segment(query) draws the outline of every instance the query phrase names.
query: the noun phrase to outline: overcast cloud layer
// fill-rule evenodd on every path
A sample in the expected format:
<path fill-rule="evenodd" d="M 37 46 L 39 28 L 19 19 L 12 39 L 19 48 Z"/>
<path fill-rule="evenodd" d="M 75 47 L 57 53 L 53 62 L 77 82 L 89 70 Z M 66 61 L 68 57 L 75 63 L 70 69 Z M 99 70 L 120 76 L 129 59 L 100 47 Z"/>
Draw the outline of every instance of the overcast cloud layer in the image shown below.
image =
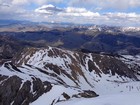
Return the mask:
<path fill-rule="evenodd" d="M 59 22 L 69 22 L 85 24 L 88 23 L 93 24 L 97 24 L 101 25 L 102 24 L 106 25 L 123 26 L 140 26 L 140 0 L 91 0 L 0 0 L 0 19 L 12 19 L 36 21 L 52 22 L 50 21 Z"/>

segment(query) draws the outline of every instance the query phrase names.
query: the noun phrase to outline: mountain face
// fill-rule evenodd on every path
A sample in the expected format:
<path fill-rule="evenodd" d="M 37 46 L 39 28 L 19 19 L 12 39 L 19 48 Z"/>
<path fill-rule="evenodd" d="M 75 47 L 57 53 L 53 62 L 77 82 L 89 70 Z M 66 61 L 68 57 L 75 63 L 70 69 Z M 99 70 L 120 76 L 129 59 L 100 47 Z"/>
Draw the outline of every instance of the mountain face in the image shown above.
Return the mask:
<path fill-rule="evenodd" d="M 23 48 L 25 47 L 23 47 L 24 43 L 22 43 L 17 40 L 16 40 L 13 38 L 9 36 L 4 36 L 0 35 L 0 60 L 5 59 L 11 59 L 14 55 L 15 53 L 19 51 Z"/>
<path fill-rule="evenodd" d="M 108 94 L 117 93 L 122 93 L 140 92 L 140 82 L 139 84 L 140 76 L 140 55 L 134 56 L 130 56 L 126 55 L 124 56 L 104 54 L 90 53 L 84 53 L 75 51 L 71 51 L 48 46 L 45 48 L 26 48 L 21 52 L 17 54 L 9 61 L 3 62 L 0 67 L 0 100 L 0 105 L 38 105 L 41 100 L 45 99 L 42 105 L 54 105 L 59 104 L 70 99 L 85 98 L 90 98 Z"/>
<path fill-rule="evenodd" d="M 38 44 L 27 41 L 22 41 L 18 40 L 15 38 L 11 36 L 5 35 L 0 35 L 0 63 L 2 63 L 4 61 L 11 59 L 18 53 L 22 52 L 23 49 L 27 47 L 32 47 L 39 48 L 45 45 L 41 44 Z"/>

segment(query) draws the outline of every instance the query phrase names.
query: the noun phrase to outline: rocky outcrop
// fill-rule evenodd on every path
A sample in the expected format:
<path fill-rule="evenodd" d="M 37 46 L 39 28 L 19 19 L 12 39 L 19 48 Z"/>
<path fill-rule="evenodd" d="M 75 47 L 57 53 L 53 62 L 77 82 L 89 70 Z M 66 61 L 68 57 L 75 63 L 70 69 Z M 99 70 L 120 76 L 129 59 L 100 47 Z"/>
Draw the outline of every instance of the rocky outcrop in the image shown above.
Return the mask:
<path fill-rule="evenodd" d="M 41 68 L 49 69 L 53 71 L 55 74 L 59 75 L 63 74 L 67 76 L 68 78 L 76 80 L 77 78 L 76 74 L 77 75 L 78 74 L 82 76 L 86 79 L 84 74 L 82 68 L 84 68 L 84 70 L 88 70 L 89 72 L 93 72 L 93 71 L 100 76 L 101 76 L 102 73 L 107 74 L 115 75 L 116 74 L 138 80 L 134 73 L 135 72 L 133 67 L 131 68 L 125 63 L 120 59 L 124 57 L 119 56 L 102 54 L 91 53 L 73 52 L 65 50 L 62 50 L 57 48 L 47 47 L 46 49 L 42 49 L 30 48 L 24 50 L 23 55 L 16 56 L 13 60 L 13 63 L 17 66 L 21 66 L 22 64 L 26 64 L 31 65 L 36 64 L 36 67 L 42 65 Z M 69 68 L 71 71 L 71 75 L 70 75 L 66 72 Z M 63 64 L 61 64 L 59 62 L 60 60 Z M 37 58 L 39 59 L 36 59 Z"/>
<path fill-rule="evenodd" d="M 73 97 L 78 98 L 82 97 L 87 98 L 91 98 L 99 96 L 99 95 L 94 92 L 95 91 L 88 90 L 84 90 L 84 91 L 75 95 L 73 95 Z"/>
<path fill-rule="evenodd" d="M 45 93 L 51 90 L 51 86 L 52 87 L 50 83 L 48 82 L 43 82 L 39 79 L 38 78 L 34 78 L 30 81 L 28 80 L 26 81 L 21 79 L 20 77 L 16 76 L 6 77 L 8 76 L 0 76 L 1 81 L 0 88 L 0 105 L 30 105 L 28 104 L 34 101 L 44 93 Z"/>

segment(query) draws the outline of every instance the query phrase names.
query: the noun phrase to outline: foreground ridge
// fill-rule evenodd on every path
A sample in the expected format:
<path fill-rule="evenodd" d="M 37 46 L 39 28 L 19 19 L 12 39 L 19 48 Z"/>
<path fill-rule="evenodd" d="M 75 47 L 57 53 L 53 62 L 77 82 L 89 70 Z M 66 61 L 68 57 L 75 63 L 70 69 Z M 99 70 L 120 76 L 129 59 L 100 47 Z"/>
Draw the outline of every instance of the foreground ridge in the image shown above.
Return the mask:
<path fill-rule="evenodd" d="M 140 77 L 140 73 L 139 56 L 137 56 L 138 60 L 136 62 L 133 58 L 133 56 L 120 56 L 100 54 L 90 53 L 85 53 L 66 50 L 53 47 L 47 47 L 46 49 L 40 48 L 41 49 L 35 48 L 28 48 L 24 49 L 22 53 L 16 55 L 11 61 L 5 62 L 1 65 L 0 70 L 0 78 L 1 82 L 0 91 L 2 102 L 1 100 L 0 104 L 5 105 L 10 105 L 8 104 L 15 105 L 19 104 L 28 105 L 28 104 L 37 105 L 42 100 L 44 96 L 45 99 L 44 105 L 54 105 L 70 99 L 79 98 L 84 97 L 82 98 L 87 98 L 96 97 L 102 95 L 119 93 L 138 92 L 140 91 L 140 85 L 139 81 Z M 112 89 L 112 91 L 109 90 Z"/>

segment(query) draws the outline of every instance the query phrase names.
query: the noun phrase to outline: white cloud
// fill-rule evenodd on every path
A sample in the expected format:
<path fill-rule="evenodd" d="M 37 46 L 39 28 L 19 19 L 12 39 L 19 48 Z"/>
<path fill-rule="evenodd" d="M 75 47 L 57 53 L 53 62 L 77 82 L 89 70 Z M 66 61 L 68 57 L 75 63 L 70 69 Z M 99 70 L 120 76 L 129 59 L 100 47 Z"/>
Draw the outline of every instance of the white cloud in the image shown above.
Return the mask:
<path fill-rule="evenodd" d="M 70 6 L 79 6 L 77 7 L 81 6 L 88 7 L 94 8 L 93 7 L 97 8 L 98 7 L 105 8 L 120 9 L 118 10 L 125 9 L 136 7 L 140 7 L 140 0 L 71 0 L 69 3 Z"/>
<path fill-rule="evenodd" d="M 125 19 L 130 18 L 136 18 L 140 17 L 140 15 L 135 13 L 113 13 L 109 12 L 111 13 L 107 13 L 105 14 L 109 17 L 112 17 L 125 18 Z"/>
<path fill-rule="evenodd" d="M 35 3 L 40 5 L 47 4 L 50 2 L 53 3 L 60 3 L 64 0 L 31 0 L 32 2 L 30 3 Z"/>
<path fill-rule="evenodd" d="M 17 5 L 21 5 L 30 3 L 28 1 L 28 0 L 12 0 L 12 4 Z"/>
<path fill-rule="evenodd" d="M 66 1 L 70 4 L 68 5 L 70 6 L 63 8 L 56 7 L 52 5 L 44 5 L 45 4 L 49 4 L 49 2 L 59 3 L 63 1 L 64 3 L 64 0 L 0 0 L 0 19 L 22 19 L 26 20 L 27 19 L 33 21 L 45 21 L 52 22 L 50 21 L 59 22 L 67 22 L 80 23 L 84 23 L 112 25 L 117 25 L 136 26 L 140 26 L 140 14 L 134 13 L 136 12 L 130 13 L 121 12 L 111 13 L 113 12 L 103 14 L 103 13 L 98 12 L 101 10 L 101 11 L 105 9 L 103 8 L 119 8 L 124 9 L 130 7 L 140 7 L 140 0 L 95 0 L 73 0 L 69 1 L 69 0 L 65 0 L 66 3 Z M 41 7 L 34 10 L 28 10 L 26 7 L 31 5 L 32 3 L 37 5 Z M 89 7 L 95 7 L 91 9 Z M 99 11 L 97 12 L 92 12 L 94 11 Z M 42 4 L 45 6 L 41 6 Z"/>
<path fill-rule="evenodd" d="M 58 12 L 64 11 L 62 9 L 54 6 L 50 4 L 48 5 L 44 5 L 36 9 L 35 8 L 35 12 L 39 13 L 48 14 L 52 15 Z"/>
<path fill-rule="evenodd" d="M 99 13 L 95 13 L 87 10 L 84 8 L 76 8 L 72 7 L 68 7 L 65 9 L 65 13 L 62 14 L 69 16 L 67 15 L 74 16 L 86 16 L 84 17 L 88 16 L 86 17 L 91 16 L 100 16 L 100 14 Z"/>
<path fill-rule="evenodd" d="M 35 3 L 41 5 L 46 4 L 50 2 L 53 3 L 51 2 L 56 3 L 60 3 L 64 1 L 62 0 L 31 0 L 31 3 Z"/>
<path fill-rule="evenodd" d="M 52 5 L 46 5 L 41 7 L 37 9 L 36 8 L 36 13 L 38 13 L 44 17 L 43 19 L 47 20 L 48 21 L 63 22 L 67 22 L 82 23 L 86 23 L 97 24 L 101 25 L 102 24 L 106 25 L 123 26 L 121 25 L 130 26 L 135 26 L 139 25 L 140 27 L 140 14 L 132 13 L 125 13 L 121 12 L 113 13 L 110 12 L 110 13 L 101 14 L 97 12 L 93 12 L 88 10 L 84 8 L 66 7 L 68 8 L 59 8 Z M 47 15 L 50 14 L 52 15 Z"/>
<path fill-rule="evenodd" d="M 107 13 L 103 15 L 107 18 L 108 18 L 108 22 L 106 24 L 114 25 L 123 26 L 140 26 L 140 14 L 132 13 L 122 13 L 118 12 L 120 13 Z"/>
<path fill-rule="evenodd" d="M 35 12 L 39 13 L 52 15 L 65 16 L 79 16 L 83 17 L 81 16 L 85 17 L 89 16 L 87 17 L 92 16 L 100 16 L 100 14 L 99 13 L 95 13 L 87 10 L 84 8 L 77 8 L 71 7 L 63 8 L 59 8 L 52 5 L 43 5 L 43 6 L 36 9 Z"/>
<path fill-rule="evenodd" d="M 104 8 L 98 7 L 93 10 L 97 11 L 100 11 Z"/>
<path fill-rule="evenodd" d="M 68 7 L 67 9 L 66 7 L 66 12 L 71 13 L 84 13 L 88 11 L 84 8 L 80 8 Z"/>
<path fill-rule="evenodd" d="M 1 3 L 0 6 L 1 7 L 11 7 L 9 5 L 5 3 Z"/>
<path fill-rule="evenodd" d="M 20 5 L 12 4 L 12 1 L 10 0 L 2 0 L 4 1 L 0 1 L 0 3 L 2 3 L 0 6 L 0 19 L 16 19 L 14 20 L 18 19 L 16 20 L 21 19 L 27 20 L 26 19 L 24 16 L 32 13 L 28 13 L 30 12 L 24 8 L 22 7 L 24 6 L 19 6 L 23 3 L 20 3 Z"/>
<path fill-rule="evenodd" d="M 54 3 L 60 3 L 64 0 L 0 0 L 0 4 L 7 3 L 5 4 L 16 5 L 23 5 L 32 4 L 33 3 L 37 5 L 41 5 L 49 3 L 49 2 Z"/>

